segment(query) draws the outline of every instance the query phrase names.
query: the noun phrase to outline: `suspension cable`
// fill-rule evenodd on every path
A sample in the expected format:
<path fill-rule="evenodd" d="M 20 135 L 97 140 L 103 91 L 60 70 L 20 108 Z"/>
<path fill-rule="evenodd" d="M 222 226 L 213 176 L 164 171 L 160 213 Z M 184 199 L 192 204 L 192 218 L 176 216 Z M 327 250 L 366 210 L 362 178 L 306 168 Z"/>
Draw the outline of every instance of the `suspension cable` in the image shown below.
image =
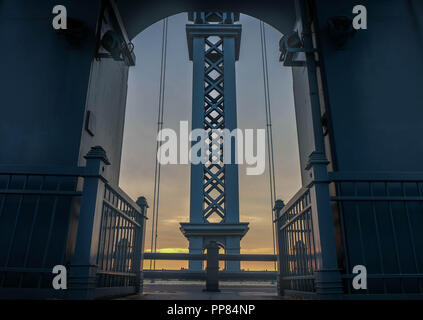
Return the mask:
<path fill-rule="evenodd" d="M 161 152 L 162 136 L 164 113 L 164 96 L 165 90 L 166 70 L 167 48 L 168 17 L 163 20 L 162 42 L 161 59 L 161 72 L 160 77 L 159 100 L 159 104 L 157 122 L 157 133 L 158 139 L 156 143 L 155 162 L 154 185 L 153 210 L 151 242 L 151 247 L 150 252 L 156 253 L 157 249 L 158 227 L 159 209 L 160 187 L 161 165 L 159 161 L 161 154 L 158 153 Z M 150 260 L 150 269 L 155 269 L 156 265 L 156 260 Z"/>
<path fill-rule="evenodd" d="M 265 28 L 264 22 L 260 20 L 260 32 L 262 55 L 263 80 L 264 86 L 265 107 L 266 121 L 267 145 L 268 153 L 269 175 L 270 199 L 272 222 L 273 250 L 274 254 L 276 254 L 276 241 L 274 221 L 275 219 L 273 207 L 274 205 L 276 194 L 276 189 L 274 163 L 274 152 L 273 141 L 272 124 L 271 111 L 270 98 L 268 73 L 267 50 Z M 274 265 L 276 271 L 276 261 Z"/>

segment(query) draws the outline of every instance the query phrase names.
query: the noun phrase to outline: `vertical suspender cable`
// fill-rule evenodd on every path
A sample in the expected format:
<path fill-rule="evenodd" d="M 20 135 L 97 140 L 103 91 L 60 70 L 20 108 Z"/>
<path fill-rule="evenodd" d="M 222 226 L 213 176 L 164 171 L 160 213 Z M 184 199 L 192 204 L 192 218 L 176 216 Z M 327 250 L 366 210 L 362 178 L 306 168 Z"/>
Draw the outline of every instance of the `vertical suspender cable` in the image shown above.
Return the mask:
<path fill-rule="evenodd" d="M 260 34 L 262 54 L 262 60 L 263 76 L 264 88 L 265 104 L 267 143 L 268 154 L 269 174 L 270 195 L 270 199 L 272 222 L 273 248 L 274 254 L 276 254 L 276 239 L 274 221 L 275 219 L 273 207 L 274 205 L 276 194 L 275 178 L 274 165 L 274 154 L 273 141 L 272 126 L 271 111 L 270 100 L 269 85 L 268 72 L 267 53 L 266 42 L 265 29 L 264 22 L 260 21 Z M 274 264 L 276 270 L 276 261 Z"/>
<path fill-rule="evenodd" d="M 159 160 L 161 155 L 157 154 L 161 151 L 160 147 L 162 143 L 162 139 L 161 132 L 163 128 L 164 100 L 166 73 L 167 44 L 167 43 L 168 17 L 163 20 L 162 42 L 161 61 L 160 87 L 159 92 L 159 106 L 158 110 L 157 133 L 158 139 L 156 144 L 155 161 L 154 187 L 153 210 L 151 242 L 151 247 L 150 251 L 155 253 L 157 249 L 158 226 L 159 210 L 160 183 L 161 167 Z M 154 259 L 150 261 L 150 269 L 155 269 L 156 263 Z"/>

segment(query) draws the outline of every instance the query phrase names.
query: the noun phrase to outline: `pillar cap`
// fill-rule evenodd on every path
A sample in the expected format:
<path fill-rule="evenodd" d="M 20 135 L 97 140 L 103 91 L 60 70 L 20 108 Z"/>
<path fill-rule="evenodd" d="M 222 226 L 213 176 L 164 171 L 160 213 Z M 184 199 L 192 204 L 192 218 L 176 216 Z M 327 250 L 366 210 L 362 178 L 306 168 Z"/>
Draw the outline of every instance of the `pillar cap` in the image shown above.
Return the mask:
<path fill-rule="evenodd" d="M 139 207 L 144 208 L 149 208 L 149 206 L 147 200 L 144 196 L 139 196 L 136 202 L 136 203 Z"/>
<path fill-rule="evenodd" d="M 274 210 L 278 210 L 283 208 L 285 205 L 283 200 L 281 200 L 279 199 L 275 201 L 275 203 Z"/>
<path fill-rule="evenodd" d="M 329 164 L 329 162 L 325 154 L 321 152 L 319 152 L 313 151 L 309 156 L 307 164 L 305 168 L 306 170 L 310 170 L 313 166 L 318 165 L 323 165 L 325 166 Z"/>
<path fill-rule="evenodd" d="M 184 236 L 188 238 L 194 236 L 198 236 L 205 237 L 210 236 L 210 237 L 233 236 L 238 236 L 241 238 L 246 234 L 249 229 L 249 223 L 240 222 L 240 223 L 229 224 L 219 223 L 206 223 L 208 224 L 200 223 L 180 223 L 180 229 Z"/>
<path fill-rule="evenodd" d="M 102 161 L 107 165 L 110 165 L 110 162 L 107 157 L 106 152 L 101 146 L 95 146 L 90 149 L 90 151 L 83 157 L 86 159 L 98 159 Z"/>

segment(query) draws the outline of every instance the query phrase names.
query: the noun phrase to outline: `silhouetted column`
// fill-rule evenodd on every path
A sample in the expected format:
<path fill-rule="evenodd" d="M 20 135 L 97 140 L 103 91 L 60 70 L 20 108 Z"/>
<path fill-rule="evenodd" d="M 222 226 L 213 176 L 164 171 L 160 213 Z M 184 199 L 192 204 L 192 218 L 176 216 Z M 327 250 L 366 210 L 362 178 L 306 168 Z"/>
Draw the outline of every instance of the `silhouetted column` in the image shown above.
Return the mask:
<path fill-rule="evenodd" d="M 191 236 L 189 239 L 189 252 L 193 254 L 202 254 L 203 252 L 203 237 L 199 236 Z M 198 271 L 203 269 L 203 261 L 199 260 L 189 260 L 189 269 L 194 271 Z"/>
<path fill-rule="evenodd" d="M 284 255 L 284 251 L 283 251 L 281 246 L 283 245 L 281 237 L 280 233 L 280 229 L 282 226 L 281 220 L 279 219 L 282 211 L 285 205 L 282 200 L 276 200 L 274 208 L 275 214 L 275 219 L 276 219 L 275 223 L 276 245 L 278 258 L 277 269 L 277 281 L 278 291 L 280 295 L 284 295 L 284 288 L 288 288 L 288 284 L 282 278 L 283 276 L 281 271 L 281 266 L 285 264 L 286 260 L 288 257 Z"/>
<path fill-rule="evenodd" d="M 137 294 L 143 291 L 143 257 L 145 242 L 145 235 L 147 214 L 147 210 L 149 207 L 147 201 L 145 197 L 142 196 L 137 199 L 136 203 L 140 207 L 141 211 L 141 216 L 136 220 L 140 225 L 140 229 L 137 235 L 135 246 L 134 263 L 134 268 L 136 275 L 136 281 L 135 285 Z"/>
<path fill-rule="evenodd" d="M 235 68 L 235 37 L 224 37 L 224 105 L 225 127 L 231 131 L 237 128 L 237 116 Z M 231 142 L 231 164 L 225 164 L 225 207 L 226 219 L 225 223 L 239 223 L 239 194 L 238 171 L 238 165 L 235 163 L 236 159 L 236 142 L 233 138 Z M 224 141 L 224 143 L 229 143 L 229 141 Z M 239 247 L 239 242 L 237 246 Z"/>
<path fill-rule="evenodd" d="M 193 37 L 193 73 L 192 122 L 192 130 L 197 129 L 204 129 L 204 37 Z M 190 223 L 203 223 L 203 209 L 203 166 L 202 162 L 197 164 L 191 164 L 190 195 Z M 192 141 L 193 146 L 197 141 Z"/>
<path fill-rule="evenodd" d="M 226 240 L 225 246 L 225 250 L 227 254 L 240 254 L 240 237 L 234 236 L 230 237 L 227 237 Z M 227 261 L 226 264 L 226 270 L 229 271 L 240 271 L 240 265 L 241 265 L 240 261 Z"/>
<path fill-rule="evenodd" d="M 206 280 L 206 291 L 217 292 L 221 291 L 219 289 L 219 246 L 216 241 L 211 241 L 207 246 L 207 257 Z"/>
<path fill-rule="evenodd" d="M 75 250 L 69 274 L 69 297 L 72 299 L 92 299 L 96 285 L 97 260 L 100 229 L 102 213 L 102 203 L 104 195 L 104 183 L 107 182 L 103 177 L 106 166 L 110 164 L 102 147 L 98 146 L 92 148 L 85 157 L 88 176 L 84 178 L 83 191 L 78 225 L 78 229 Z"/>
<path fill-rule="evenodd" d="M 312 180 L 309 185 L 312 204 L 312 216 L 315 247 L 319 266 L 315 274 L 315 281 L 316 293 L 322 297 L 333 298 L 342 294 L 342 284 L 340 272 L 338 267 L 334 227 L 334 223 L 330 201 L 328 171 L 327 166 L 329 162 L 326 157 L 321 117 L 320 94 L 317 77 L 315 53 L 309 50 L 305 54 L 310 96 L 311 111 L 313 126 L 313 135 L 315 150 L 310 154 L 308 164 L 306 168 L 311 174 Z M 301 16 L 301 23 L 303 38 L 303 47 L 309 49 L 313 48 L 310 12 L 307 1 L 301 0 L 298 3 Z"/>

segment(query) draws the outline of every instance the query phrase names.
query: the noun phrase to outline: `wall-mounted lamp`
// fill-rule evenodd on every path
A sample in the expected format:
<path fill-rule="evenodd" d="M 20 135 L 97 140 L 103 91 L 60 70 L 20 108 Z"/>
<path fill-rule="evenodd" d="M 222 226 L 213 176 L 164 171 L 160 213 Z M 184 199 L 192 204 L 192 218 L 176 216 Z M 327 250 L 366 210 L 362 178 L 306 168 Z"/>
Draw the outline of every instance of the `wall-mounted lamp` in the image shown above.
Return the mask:
<path fill-rule="evenodd" d="M 124 42 L 122 38 L 115 32 L 111 30 L 108 30 L 103 36 L 101 40 L 101 44 L 104 49 L 109 52 L 112 58 L 117 61 L 123 61 L 122 54 L 123 54 Z"/>
<path fill-rule="evenodd" d="M 100 58 L 112 58 L 116 61 L 124 61 L 128 65 L 134 65 L 133 52 L 134 47 L 132 43 L 126 43 L 122 37 L 118 35 L 115 31 L 109 30 L 103 36 L 100 41 L 101 45 L 109 54 L 99 53 L 96 55 Z"/>
<path fill-rule="evenodd" d="M 296 30 L 291 33 L 283 36 L 279 42 L 279 49 L 281 53 L 279 61 L 282 61 L 284 66 L 305 66 L 305 61 L 296 60 L 298 53 L 303 52 L 314 52 L 317 50 L 310 48 L 305 48 L 301 39 Z"/>

